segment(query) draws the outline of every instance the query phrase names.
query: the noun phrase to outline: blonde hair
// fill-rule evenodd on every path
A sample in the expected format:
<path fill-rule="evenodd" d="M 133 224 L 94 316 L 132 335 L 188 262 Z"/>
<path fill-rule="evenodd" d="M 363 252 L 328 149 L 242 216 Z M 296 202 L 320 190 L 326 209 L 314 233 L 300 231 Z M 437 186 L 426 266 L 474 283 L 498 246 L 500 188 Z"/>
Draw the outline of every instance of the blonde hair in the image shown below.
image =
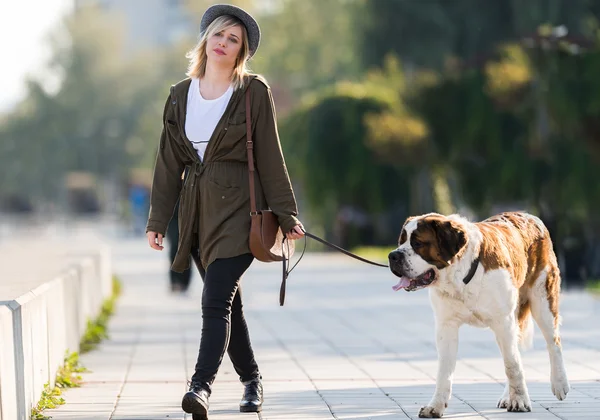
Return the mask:
<path fill-rule="evenodd" d="M 224 15 L 215 19 L 201 35 L 198 44 L 185 55 L 189 60 L 188 70 L 186 74 L 188 77 L 201 78 L 205 75 L 207 62 L 207 58 L 206 47 L 208 39 L 218 33 L 237 25 L 241 27 L 242 31 L 242 44 L 232 72 L 231 80 L 234 89 L 238 89 L 244 86 L 244 77 L 250 73 L 247 63 L 249 54 L 249 46 L 247 30 L 244 24 L 238 19 L 229 15 Z"/>

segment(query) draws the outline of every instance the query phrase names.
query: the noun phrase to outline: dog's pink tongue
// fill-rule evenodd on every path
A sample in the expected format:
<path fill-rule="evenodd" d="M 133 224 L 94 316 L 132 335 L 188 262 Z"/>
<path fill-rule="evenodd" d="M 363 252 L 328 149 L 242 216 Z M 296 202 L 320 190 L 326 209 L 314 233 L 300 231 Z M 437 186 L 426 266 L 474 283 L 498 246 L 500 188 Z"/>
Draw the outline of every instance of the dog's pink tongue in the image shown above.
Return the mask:
<path fill-rule="evenodd" d="M 393 286 L 393 290 L 396 291 L 403 289 L 409 286 L 410 284 L 410 279 L 407 277 L 403 276 L 403 278 L 402 276 L 397 284 Z"/>

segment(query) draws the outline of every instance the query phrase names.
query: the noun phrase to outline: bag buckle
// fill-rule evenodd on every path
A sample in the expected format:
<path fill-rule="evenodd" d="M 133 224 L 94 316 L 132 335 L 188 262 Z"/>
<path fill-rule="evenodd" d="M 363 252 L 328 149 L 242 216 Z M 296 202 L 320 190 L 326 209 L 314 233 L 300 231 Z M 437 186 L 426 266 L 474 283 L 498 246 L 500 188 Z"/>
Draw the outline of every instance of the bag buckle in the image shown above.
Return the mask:
<path fill-rule="evenodd" d="M 260 213 L 257 211 L 251 211 L 250 214 L 250 216 L 256 216 Z"/>

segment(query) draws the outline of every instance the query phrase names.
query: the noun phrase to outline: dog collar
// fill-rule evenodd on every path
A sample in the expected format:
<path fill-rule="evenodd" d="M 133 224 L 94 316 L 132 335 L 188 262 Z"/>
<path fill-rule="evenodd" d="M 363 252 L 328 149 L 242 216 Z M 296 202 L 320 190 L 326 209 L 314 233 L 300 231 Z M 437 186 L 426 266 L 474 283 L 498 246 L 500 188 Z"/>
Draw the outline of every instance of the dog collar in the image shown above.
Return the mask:
<path fill-rule="evenodd" d="M 469 283 L 471 281 L 474 276 L 480 261 L 480 257 L 478 256 L 472 263 L 472 264 L 469 271 L 466 276 L 463 280 L 463 282 L 465 285 Z"/>

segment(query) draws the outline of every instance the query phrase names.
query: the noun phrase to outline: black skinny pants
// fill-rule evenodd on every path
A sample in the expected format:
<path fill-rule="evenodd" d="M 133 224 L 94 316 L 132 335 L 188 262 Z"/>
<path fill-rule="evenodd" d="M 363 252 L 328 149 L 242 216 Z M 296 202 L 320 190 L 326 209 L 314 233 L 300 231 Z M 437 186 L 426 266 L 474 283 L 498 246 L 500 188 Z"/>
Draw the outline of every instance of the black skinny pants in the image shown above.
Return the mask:
<path fill-rule="evenodd" d="M 192 257 L 203 280 L 202 311 L 203 322 L 201 339 L 198 357 L 192 382 L 197 382 L 210 393 L 214 381 L 226 350 L 241 381 L 246 382 L 260 377 L 258 366 L 255 360 L 247 325 L 243 313 L 240 283 L 241 276 L 249 267 L 253 260 L 251 253 L 230 258 L 218 259 L 211 263 L 205 272 L 200 262 L 198 249 L 192 249 Z"/>

